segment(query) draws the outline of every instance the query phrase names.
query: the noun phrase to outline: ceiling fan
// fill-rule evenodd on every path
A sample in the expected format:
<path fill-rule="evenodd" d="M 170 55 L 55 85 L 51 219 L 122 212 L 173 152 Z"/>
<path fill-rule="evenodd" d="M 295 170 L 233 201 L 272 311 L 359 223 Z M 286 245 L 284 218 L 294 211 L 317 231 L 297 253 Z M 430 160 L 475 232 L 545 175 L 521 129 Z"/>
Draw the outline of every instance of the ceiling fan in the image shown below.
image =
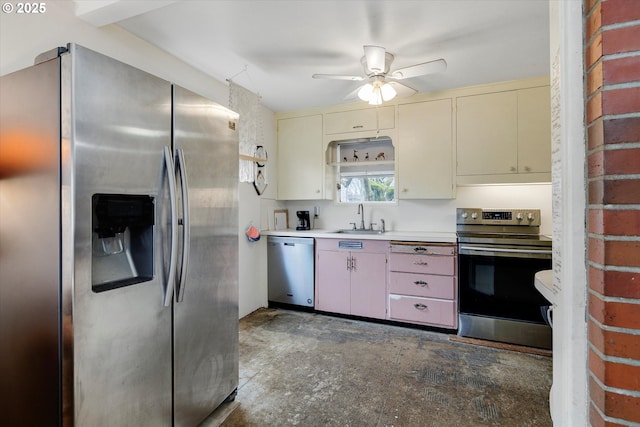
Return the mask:
<path fill-rule="evenodd" d="M 364 45 L 364 55 L 361 60 L 366 76 L 358 76 L 327 74 L 313 74 L 311 78 L 320 79 L 329 79 L 359 81 L 369 79 L 368 83 L 360 87 L 345 98 L 349 98 L 357 94 L 360 99 L 372 105 L 380 105 L 384 101 L 392 99 L 397 95 L 401 97 L 409 97 L 418 91 L 414 89 L 396 81 L 424 75 L 446 71 L 447 65 L 445 59 L 440 59 L 422 63 L 399 69 L 390 72 L 390 66 L 395 56 L 387 52 L 383 46 Z"/>

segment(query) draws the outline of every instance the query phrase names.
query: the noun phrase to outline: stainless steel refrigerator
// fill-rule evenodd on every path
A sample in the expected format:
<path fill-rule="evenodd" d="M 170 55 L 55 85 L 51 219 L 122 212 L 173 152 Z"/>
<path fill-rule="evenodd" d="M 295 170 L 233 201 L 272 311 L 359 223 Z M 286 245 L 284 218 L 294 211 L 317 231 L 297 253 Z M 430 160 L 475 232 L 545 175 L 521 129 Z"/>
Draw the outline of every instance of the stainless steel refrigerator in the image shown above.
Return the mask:
<path fill-rule="evenodd" d="M 238 381 L 238 233 L 237 186 L 238 148 L 235 113 L 203 97 L 147 73 L 77 45 L 72 44 L 38 56 L 35 66 L 0 77 L 0 415 L 3 425 L 152 426 L 196 426 L 223 401 L 234 399 Z"/>

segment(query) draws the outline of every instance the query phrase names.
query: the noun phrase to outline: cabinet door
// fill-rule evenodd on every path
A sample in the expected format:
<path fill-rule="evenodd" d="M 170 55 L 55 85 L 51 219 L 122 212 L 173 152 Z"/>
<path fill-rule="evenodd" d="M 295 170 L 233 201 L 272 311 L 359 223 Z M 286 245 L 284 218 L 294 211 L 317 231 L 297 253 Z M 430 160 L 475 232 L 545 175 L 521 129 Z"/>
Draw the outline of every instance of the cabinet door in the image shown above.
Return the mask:
<path fill-rule="evenodd" d="M 386 254 L 376 253 L 368 253 L 352 252 L 351 289 L 351 314 L 354 315 L 382 319 L 386 318 L 386 262 L 387 258 Z"/>
<path fill-rule="evenodd" d="M 277 154 L 278 184 L 278 200 L 308 200 L 321 198 L 324 178 L 323 171 L 322 126 L 322 114 L 309 116 L 284 119 L 278 120 L 278 150 Z"/>
<path fill-rule="evenodd" d="M 369 108 L 325 114 L 324 133 L 328 135 L 353 132 L 370 131 L 380 129 L 389 129 L 394 127 L 394 106 L 387 106 L 385 107 Z"/>
<path fill-rule="evenodd" d="M 457 175 L 508 174 L 517 172 L 517 145 L 518 131 L 517 126 L 518 108 L 517 91 L 512 91 L 461 97 L 457 98 Z"/>
<path fill-rule="evenodd" d="M 434 101 L 400 105 L 399 110 L 398 178 L 399 182 L 399 199 L 445 199 L 454 197 L 454 180 L 453 157 L 452 128 L 452 102 L 450 98 Z"/>
<path fill-rule="evenodd" d="M 350 264 L 349 258 L 351 253 L 342 251 L 332 251 L 318 250 L 316 260 L 316 297 L 315 308 L 319 310 L 330 312 L 346 314 L 350 314 L 350 300 L 351 296 L 350 287 L 350 272 L 348 268 Z"/>
<path fill-rule="evenodd" d="M 549 86 L 518 90 L 518 173 L 551 172 L 551 145 L 550 104 L 550 90 Z"/>

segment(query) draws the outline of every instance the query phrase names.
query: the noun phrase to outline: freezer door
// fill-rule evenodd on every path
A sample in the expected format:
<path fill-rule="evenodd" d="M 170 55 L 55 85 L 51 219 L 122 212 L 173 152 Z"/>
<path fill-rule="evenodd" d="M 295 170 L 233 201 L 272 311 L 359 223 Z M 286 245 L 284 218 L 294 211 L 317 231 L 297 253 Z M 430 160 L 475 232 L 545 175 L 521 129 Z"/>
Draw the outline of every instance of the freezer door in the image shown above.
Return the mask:
<path fill-rule="evenodd" d="M 58 359 L 59 350 L 60 234 L 60 194 L 59 171 L 60 159 L 59 90 L 59 59 L 0 77 L 0 350 L 0 423 L 7 426 L 32 425 L 59 425 L 59 407 L 61 399 L 59 385 L 60 365 Z"/>
<path fill-rule="evenodd" d="M 69 151 L 62 154 L 73 160 L 63 172 L 63 179 L 70 188 L 70 205 L 65 213 L 72 222 L 73 244 L 63 248 L 63 256 L 73 254 L 73 281 L 65 284 L 73 298 L 64 298 L 65 310 L 71 316 L 68 323 L 73 332 L 73 374 L 75 426 L 171 425 L 171 309 L 163 304 L 169 254 L 163 242 L 168 234 L 167 172 L 162 149 L 171 144 L 171 86 L 168 82 L 82 47 L 71 44 L 69 55 L 63 56 L 63 83 L 63 141 L 70 141 Z M 148 260 L 143 256 L 152 256 L 152 269 L 148 270 Z"/>
<path fill-rule="evenodd" d="M 196 426 L 235 390 L 238 384 L 238 166 L 238 139 L 235 127 L 237 115 L 226 108 L 178 86 L 174 86 L 174 147 L 178 180 L 177 194 L 181 195 L 184 184 L 189 207 L 181 210 L 181 236 L 188 235 L 189 239 L 180 241 L 178 277 L 183 277 L 176 285 L 174 308 L 174 426 Z M 185 198 L 180 196 L 178 206 L 182 206 Z"/>

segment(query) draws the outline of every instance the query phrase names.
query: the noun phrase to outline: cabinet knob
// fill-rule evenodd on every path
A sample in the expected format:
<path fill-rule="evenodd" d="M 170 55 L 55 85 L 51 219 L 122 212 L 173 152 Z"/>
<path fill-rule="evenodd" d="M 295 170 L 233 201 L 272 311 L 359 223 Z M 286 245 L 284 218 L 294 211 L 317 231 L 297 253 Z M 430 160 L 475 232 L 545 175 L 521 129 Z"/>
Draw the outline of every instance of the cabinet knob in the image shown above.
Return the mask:
<path fill-rule="evenodd" d="M 425 261 L 417 261 L 412 264 L 416 265 L 425 266 L 429 264 Z"/>
<path fill-rule="evenodd" d="M 403 192 L 405 193 L 409 191 L 408 188 L 403 188 L 402 191 Z"/>
<path fill-rule="evenodd" d="M 415 286 L 416 285 L 420 285 L 418 286 L 424 287 L 428 286 L 428 282 L 427 282 L 420 280 L 416 280 L 418 281 L 414 281 Z"/>
<path fill-rule="evenodd" d="M 510 169 L 511 172 L 516 172 L 517 170 L 518 169 L 514 166 L 511 166 Z"/>
<path fill-rule="evenodd" d="M 525 172 L 531 172 L 532 169 L 530 168 L 532 167 L 526 166 L 524 168 Z"/>
<path fill-rule="evenodd" d="M 427 309 L 428 307 L 427 305 L 419 303 L 415 303 L 414 306 L 417 310 L 423 311 Z"/>

